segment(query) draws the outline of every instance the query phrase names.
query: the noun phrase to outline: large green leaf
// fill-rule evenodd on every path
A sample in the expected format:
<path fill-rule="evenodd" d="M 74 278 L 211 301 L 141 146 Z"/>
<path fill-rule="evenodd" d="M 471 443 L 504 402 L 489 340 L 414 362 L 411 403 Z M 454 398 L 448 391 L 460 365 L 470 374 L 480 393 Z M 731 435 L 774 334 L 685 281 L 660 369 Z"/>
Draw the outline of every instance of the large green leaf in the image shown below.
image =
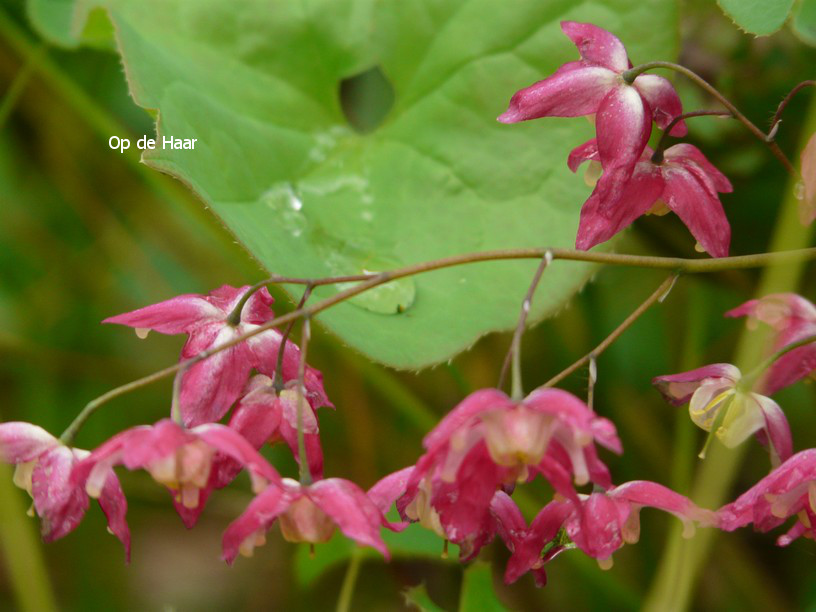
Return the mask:
<path fill-rule="evenodd" d="M 742 29 L 750 33 L 758 35 L 769 35 L 780 29 L 787 19 L 795 0 L 718 0 L 718 3 L 725 13 Z"/>
<path fill-rule="evenodd" d="M 795 9 L 791 25 L 794 32 L 798 35 L 800 39 L 809 44 L 816 46 L 816 0 L 801 0 L 799 4 Z"/>
<path fill-rule="evenodd" d="M 560 19 L 590 20 L 622 36 L 634 62 L 671 58 L 675 51 L 676 6 L 663 0 L 607 0 L 577 5 L 571 1 L 411 0 L 246 0 L 99 0 L 110 9 L 132 94 L 139 105 L 159 111 L 159 134 L 197 140 L 195 150 L 157 150 L 145 155 L 147 163 L 187 182 L 270 272 L 312 277 L 373 271 L 474 250 L 530 246 L 572 246 L 580 207 L 589 190 L 581 179 L 567 172 L 566 152 L 592 135 L 591 125 L 582 119 L 550 119 L 509 126 L 495 122 L 514 91 L 550 73 L 561 63 L 578 57 L 575 48 L 559 29 Z M 398 367 L 421 367 L 450 357 L 489 331 L 511 328 L 537 262 L 482 263 L 428 274 L 380 290 L 320 315 L 323 323 L 350 345 L 376 359 Z M 377 67 L 390 83 L 395 102 L 380 126 L 364 134 L 354 130 L 344 114 L 339 97 L 340 81 Z M 531 316 L 535 321 L 562 304 L 592 273 L 589 266 L 559 262 L 547 271 Z M 323 297 L 340 288 L 328 286 L 317 294 Z"/>

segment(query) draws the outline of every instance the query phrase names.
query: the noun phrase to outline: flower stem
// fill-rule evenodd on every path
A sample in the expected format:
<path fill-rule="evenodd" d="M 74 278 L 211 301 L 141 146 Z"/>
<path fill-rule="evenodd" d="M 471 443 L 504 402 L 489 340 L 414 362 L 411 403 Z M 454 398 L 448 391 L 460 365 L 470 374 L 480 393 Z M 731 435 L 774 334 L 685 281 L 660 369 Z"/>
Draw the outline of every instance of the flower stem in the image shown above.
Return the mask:
<path fill-rule="evenodd" d="M 544 271 L 552 261 L 552 253 L 548 250 L 544 254 L 526 294 L 522 302 L 518 321 L 513 336 L 510 347 L 504 361 L 497 386 L 500 390 L 504 385 L 508 368 L 512 361 L 512 372 L 511 376 L 512 386 L 511 396 L 515 401 L 523 398 L 523 391 L 520 368 L 521 340 L 531 308 L 533 297 Z"/>
<path fill-rule="evenodd" d="M 816 87 L 816 80 L 807 80 L 800 83 L 794 87 L 780 103 L 774 116 L 771 122 L 771 128 L 767 138 L 772 141 L 775 137 L 781 118 L 781 116 L 788 105 L 795 95 L 800 91 L 808 87 Z"/>
<path fill-rule="evenodd" d="M 679 274 L 673 274 L 665 279 L 656 290 L 627 317 L 616 329 L 591 351 L 543 384 L 540 388 L 552 387 L 586 364 L 591 363 L 601 354 L 650 307 L 656 302 L 662 302 L 678 278 Z"/>
<path fill-rule="evenodd" d="M 780 358 L 786 354 L 798 348 L 816 342 L 816 335 L 810 336 L 785 346 L 774 353 L 741 378 L 738 386 L 741 390 L 750 391 L 754 381 L 760 376 Z"/>
<path fill-rule="evenodd" d="M 671 131 L 677 123 L 688 118 L 703 116 L 712 116 L 733 117 L 732 113 L 727 111 L 703 110 L 699 110 L 681 114 L 674 118 L 663 131 L 660 139 L 650 160 L 656 164 L 663 162 L 663 153 L 667 146 Z"/>
<path fill-rule="evenodd" d="M 362 559 L 362 549 L 359 547 L 355 547 L 351 554 L 348 566 L 343 581 L 335 612 L 349 612 L 360 568 Z"/>
<path fill-rule="evenodd" d="M 111 390 L 89 402 L 62 435 L 61 440 L 65 443 L 69 443 L 83 424 L 99 407 L 120 396 L 173 375 L 181 369 L 194 364 L 268 330 L 306 316 L 310 317 L 373 288 L 397 279 L 454 266 L 480 262 L 521 259 L 541 259 L 548 250 L 554 259 L 669 270 L 677 273 L 708 273 L 730 270 L 761 267 L 769 265 L 816 259 L 816 247 L 793 250 L 720 258 L 692 259 L 618 254 L 555 248 L 524 248 L 476 252 L 423 262 L 372 275 L 365 275 L 365 279 L 348 288 L 309 306 L 297 309 L 267 322 L 246 333 L 188 359 Z M 310 281 L 314 286 L 347 282 L 356 277 L 334 277 Z M 305 281 L 305 279 L 287 279 L 283 282 Z"/>
<path fill-rule="evenodd" d="M 287 325 L 282 335 L 276 361 L 273 384 L 273 387 L 279 392 L 283 387 L 283 377 L 282 372 L 285 349 L 294 326 L 296 320 L 292 319 Z M 295 310 L 302 309 L 312 292 L 314 285 L 313 283 L 308 283 L 301 298 Z"/>
<path fill-rule="evenodd" d="M 741 111 L 713 86 L 693 71 L 681 65 L 675 63 L 662 61 L 655 61 L 639 65 L 624 72 L 622 76 L 625 82 L 632 84 L 638 75 L 655 68 L 662 68 L 669 69 L 684 75 L 716 99 L 757 138 L 767 145 L 771 152 L 783 165 L 790 174 L 796 175 L 795 168 L 775 142 L 744 115 Z"/>
<path fill-rule="evenodd" d="M 306 365 L 308 345 L 311 333 L 310 327 L 310 316 L 304 316 L 302 325 L 300 355 L 300 360 L 298 370 L 297 419 L 297 434 L 299 469 L 299 477 L 301 485 L 308 486 L 312 481 L 312 477 L 309 465 L 305 442 L 304 425 L 304 411 L 307 407 L 305 380 Z"/>

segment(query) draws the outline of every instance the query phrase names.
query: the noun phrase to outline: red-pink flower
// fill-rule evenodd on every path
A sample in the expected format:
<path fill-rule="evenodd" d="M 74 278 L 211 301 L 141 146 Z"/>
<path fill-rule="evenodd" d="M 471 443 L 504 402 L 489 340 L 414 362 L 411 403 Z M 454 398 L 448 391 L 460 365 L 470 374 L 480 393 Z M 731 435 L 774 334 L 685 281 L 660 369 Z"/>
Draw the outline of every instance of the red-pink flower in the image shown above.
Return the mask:
<path fill-rule="evenodd" d="M 772 343 L 772 350 L 777 351 L 786 346 L 816 335 L 816 306 L 806 299 L 794 293 L 779 293 L 768 295 L 760 299 L 751 300 L 725 313 L 727 317 L 748 316 L 749 326 L 756 326 L 758 321 L 771 326 L 775 331 Z M 769 369 L 762 382 L 764 392 L 771 394 L 802 379 L 816 370 L 816 342 L 792 350 L 779 358 Z"/>
<path fill-rule="evenodd" d="M 718 526 L 728 532 L 752 523 L 757 531 L 766 532 L 780 525 L 793 516 L 797 516 L 797 521 L 789 531 L 777 540 L 777 545 L 786 546 L 801 535 L 816 540 L 816 465 L 816 449 L 809 449 L 795 454 L 734 501 L 718 510 Z"/>
<path fill-rule="evenodd" d="M 427 451 L 418 461 L 406 484 L 406 492 L 398 501 L 397 507 L 403 517 L 430 527 L 442 536 L 460 545 L 471 542 L 485 531 L 491 501 L 496 489 L 531 479 L 539 472 L 565 497 L 575 497 L 571 474 L 577 484 L 586 484 L 591 478 L 603 486 L 610 484 L 608 471 L 598 457 L 594 445 L 596 441 L 613 451 L 620 452 L 620 443 L 611 422 L 596 415 L 582 401 L 568 393 L 557 389 L 539 389 L 520 402 L 513 401 L 498 389 L 483 389 L 470 395 L 448 414 L 425 438 L 423 443 Z"/>
<path fill-rule="evenodd" d="M 105 319 L 104 323 L 115 323 L 134 327 L 141 336 L 148 330 L 171 335 L 185 333 L 188 337 L 181 354 L 181 360 L 190 358 L 203 351 L 216 347 L 253 330 L 275 317 L 270 308 L 273 301 L 266 288 L 256 291 L 242 308 L 239 322 L 234 325 L 227 319 L 249 287 L 236 288 L 226 285 L 206 295 L 187 294 L 130 312 Z M 273 378 L 282 335 L 272 328 L 193 365 L 184 375 L 180 395 L 180 405 L 185 424 L 191 426 L 220 420 L 239 396 L 253 368 Z M 322 375 L 312 368 L 307 368 L 305 383 L 308 401 L 315 407 L 331 405 L 323 389 Z M 285 381 L 297 379 L 300 350 L 292 343 L 286 344 L 281 375 Z"/>
<path fill-rule="evenodd" d="M 248 469 L 255 491 L 261 491 L 270 481 L 279 479 L 279 475 L 245 438 L 229 427 L 217 424 L 205 424 L 192 429 L 185 429 L 169 419 L 165 419 L 152 426 L 138 426 L 118 434 L 100 446 L 74 467 L 72 477 L 74 483 L 82 484 L 90 496 L 99 497 L 107 475 L 113 466 L 121 464 L 129 470 L 146 469 L 155 480 L 169 489 L 179 513 L 188 527 L 195 523 L 211 490 L 227 483 L 218 480 L 214 465 L 219 453 L 232 459 Z"/>
<path fill-rule="evenodd" d="M 224 560 L 231 564 L 239 553 L 245 556 L 251 556 L 255 547 L 264 544 L 266 533 L 275 521 L 279 521 L 283 538 L 291 542 L 319 543 L 328 541 L 336 528 L 359 543 L 375 548 L 386 557 L 390 557 L 380 534 L 380 526 L 390 526 L 377 506 L 359 487 L 350 481 L 338 478 L 319 480 L 306 487 L 287 477 L 273 482 L 252 501 L 244 513 L 227 528 L 222 540 Z"/>
<path fill-rule="evenodd" d="M 282 439 L 288 445 L 297 461 L 299 461 L 297 434 L 299 402 L 299 394 L 295 388 L 284 389 L 280 393 L 276 392 L 272 379 L 264 375 L 256 375 L 250 379 L 230 418 L 229 427 L 239 432 L 257 449 L 267 442 L 272 443 Z M 319 479 L 323 477 L 323 456 L 320 442 L 318 421 L 315 409 L 305 400 L 303 404 L 302 424 L 309 468 L 312 478 Z M 242 467 L 233 460 L 224 457 L 226 463 L 218 468 L 226 474 L 232 472 L 233 478 Z M 228 477 L 227 483 L 233 479 Z"/>
<path fill-rule="evenodd" d="M 606 171 L 616 168 L 633 168 L 649 138 L 652 120 L 665 129 L 673 119 L 682 113 L 682 105 L 671 83 L 662 77 L 649 74 L 640 74 L 630 86 L 623 79 L 623 73 L 631 67 L 625 48 L 619 39 L 610 33 L 592 24 L 563 21 L 561 25 L 562 30 L 578 47 L 581 59 L 563 65 L 551 76 L 517 92 L 511 99 L 508 110 L 497 119 L 504 123 L 513 123 L 547 116 L 568 117 L 596 114 L 596 125 L 601 163 Z M 683 136 L 687 131 L 684 122 L 678 122 L 672 130 L 672 135 Z"/>
<path fill-rule="evenodd" d="M 707 160 L 699 149 L 689 144 L 681 143 L 666 149 L 660 162 L 652 161 L 653 150 L 646 146 L 633 171 L 624 171 L 604 168 L 604 173 L 582 208 L 575 248 L 586 250 L 609 239 L 644 214 L 664 214 L 672 210 L 677 214 L 704 250 L 716 257 L 727 257 L 730 240 L 730 227 L 717 194 L 731 192 L 732 187 L 728 179 Z M 594 161 L 599 158 L 598 141 L 593 139 L 571 151 L 567 161 L 570 168 L 574 173 L 583 161 Z"/>
<path fill-rule="evenodd" d="M 605 569 L 612 567 L 612 554 L 625 544 L 638 542 L 640 532 L 640 510 L 644 507 L 653 507 L 672 514 L 684 522 L 684 537 L 693 535 L 695 522 L 705 526 L 712 526 L 717 522 L 714 513 L 698 507 L 685 497 L 659 484 L 646 481 L 632 481 L 604 491 L 579 496 L 579 500 L 556 500 L 545 506 L 528 528 L 519 510 L 509 497 L 498 494 L 491 508 L 499 523 L 499 533 L 512 553 L 505 575 L 505 581 L 509 584 L 531 569 L 536 573 L 536 582 L 541 587 L 546 581 L 543 565 L 564 549 L 564 543 L 552 541 L 562 526 L 574 544 L 586 554 L 598 560 L 600 566 Z M 549 544 L 544 556 L 541 551 Z"/>
<path fill-rule="evenodd" d="M 672 375 L 656 377 L 653 382 L 668 401 L 677 407 L 688 402 L 691 420 L 705 431 L 711 431 L 717 425 L 715 433 L 725 446 L 732 448 L 740 444 L 752 434 L 762 434 L 761 442 L 770 441 L 773 451 L 782 462 L 792 454 L 792 442 L 790 429 L 783 411 L 771 398 L 752 392 L 740 390 L 738 384 L 742 375 L 738 368 L 730 364 L 713 364 L 690 371 Z"/>
<path fill-rule="evenodd" d="M 43 539 L 48 542 L 61 538 L 77 527 L 89 506 L 89 499 L 84 489 L 71 481 L 71 471 L 77 463 L 89 455 L 89 451 L 65 446 L 56 438 L 38 426 L 22 422 L 0 423 L 0 461 L 16 464 L 14 483 L 29 493 L 34 500 L 34 509 L 41 519 Z M 130 532 L 125 519 L 127 503 L 118 480 L 111 469 L 100 474 L 99 504 L 107 518 L 109 529 L 124 545 L 127 558 L 130 558 Z"/>

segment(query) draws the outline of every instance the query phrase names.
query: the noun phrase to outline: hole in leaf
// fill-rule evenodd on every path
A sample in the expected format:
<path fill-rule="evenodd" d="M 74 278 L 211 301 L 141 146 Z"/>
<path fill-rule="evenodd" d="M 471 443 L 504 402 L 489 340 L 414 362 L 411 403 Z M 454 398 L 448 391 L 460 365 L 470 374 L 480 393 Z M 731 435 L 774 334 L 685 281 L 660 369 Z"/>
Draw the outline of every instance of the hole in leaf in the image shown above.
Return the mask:
<path fill-rule="evenodd" d="M 395 95 L 394 88 L 379 67 L 375 66 L 363 72 L 342 80 L 339 89 L 341 107 L 346 118 L 353 129 L 360 133 L 368 133 L 373 131 L 383 122 L 394 103 Z"/>

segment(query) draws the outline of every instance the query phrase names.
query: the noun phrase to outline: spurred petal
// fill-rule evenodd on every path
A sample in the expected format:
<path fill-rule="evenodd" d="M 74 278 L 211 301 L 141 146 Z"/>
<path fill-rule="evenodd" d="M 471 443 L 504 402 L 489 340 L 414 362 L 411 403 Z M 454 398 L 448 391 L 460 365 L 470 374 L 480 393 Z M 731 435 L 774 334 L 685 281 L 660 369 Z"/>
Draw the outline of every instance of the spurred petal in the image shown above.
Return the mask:
<path fill-rule="evenodd" d="M 682 114 L 682 104 L 676 91 L 671 83 L 663 77 L 651 74 L 640 74 L 632 84 L 640 93 L 648 103 L 652 111 L 655 123 L 664 130 L 674 119 Z M 688 130 L 684 121 L 680 121 L 672 128 L 671 135 L 677 137 L 685 136 Z"/>
<path fill-rule="evenodd" d="M 610 89 L 598 108 L 596 118 L 596 130 L 600 160 L 606 174 L 612 170 L 625 168 L 629 173 L 641 157 L 649 138 L 651 131 L 652 114 L 648 104 L 634 87 L 621 84 Z"/>
<path fill-rule="evenodd" d="M 581 163 L 585 161 L 599 161 L 600 158 L 598 150 L 597 139 L 594 138 L 576 147 L 569 153 L 568 160 L 568 167 L 572 172 L 576 172 Z"/>
<path fill-rule="evenodd" d="M 241 314 L 241 322 L 257 325 L 260 325 L 274 318 L 274 314 L 270 307 L 274 301 L 267 288 L 264 287 L 257 291 L 248 299 L 243 308 Z M 238 291 L 238 295 L 243 295 L 250 287 L 241 287 Z"/>
<path fill-rule="evenodd" d="M 113 323 L 125 325 L 138 329 L 149 329 L 166 334 L 176 334 L 189 332 L 206 321 L 223 319 L 225 315 L 223 311 L 211 303 L 203 296 L 195 294 L 184 294 L 171 299 L 126 313 L 107 318 L 102 323 Z"/>
<path fill-rule="evenodd" d="M 621 533 L 621 526 L 627 517 L 621 515 L 621 507 L 605 493 L 593 493 L 582 503 L 582 511 L 573 515 L 567 520 L 566 527 L 567 533 L 579 548 L 588 555 L 600 560 L 609 559 L 613 553 L 623 545 Z"/>
<path fill-rule="evenodd" d="M 35 508 L 42 521 L 42 533 L 44 541 L 49 542 L 61 538 L 73 530 L 81 521 L 89 505 L 89 498 L 83 489 L 71 483 L 70 476 L 75 460 L 74 453 L 67 447 L 59 445 L 42 455 L 32 473 L 32 492 Z"/>
<path fill-rule="evenodd" d="M 605 67 L 619 73 L 628 69 L 630 65 L 624 45 L 618 38 L 609 32 L 591 23 L 582 23 L 570 21 L 561 21 L 561 29 L 572 41 L 578 49 L 582 59 Z"/>
<path fill-rule="evenodd" d="M 777 403 L 770 398 L 759 394 L 752 393 L 751 397 L 757 402 L 761 409 L 765 420 L 765 430 L 776 454 L 781 462 L 785 461 L 792 455 L 792 438 L 790 428 L 784 413 Z"/>
<path fill-rule="evenodd" d="M 380 527 L 384 521 L 382 514 L 373 501 L 367 497 L 365 493 L 352 482 L 337 478 L 331 478 L 318 481 L 308 487 L 307 494 L 312 501 L 332 519 L 346 536 L 353 539 L 362 544 L 370 546 L 376 549 L 389 559 L 390 555 L 379 533 Z"/>
<path fill-rule="evenodd" d="M 470 394 L 443 418 L 423 439 L 423 446 L 429 450 L 436 446 L 447 442 L 451 435 L 480 413 L 489 410 L 500 410 L 513 408 L 514 404 L 504 393 L 497 389 L 489 388 L 478 390 Z"/>
<path fill-rule="evenodd" d="M 129 563 L 131 548 L 131 539 L 129 527 L 126 521 L 127 502 L 118 479 L 112 469 L 106 481 L 101 495 L 98 500 L 99 504 L 107 519 L 109 529 L 122 543 L 125 549 L 126 559 Z"/>
<path fill-rule="evenodd" d="M 769 369 L 763 381 L 763 391 L 769 395 L 798 381 L 807 376 L 816 370 L 816 343 L 812 343 L 790 351 L 778 359 Z"/>
<path fill-rule="evenodd" d="M 816 132 L 810 138 L 801 155 L 801 172 L 803 184 L 803 188 L 802 199 L 800 203 L 800 219 L 804 225 L 808 225 L 816 219 Z"/>
<path fill-rule="evenodd" d="M 241 344 L 219 352 L 190 367 L 183 377 L 181 385 L 180 404 L 185 425 L 192 427 L 203 423 L 219 421 L 238 398 L 248 378 L 252 364 L 245 345 Z M 219 334 L 212 346 L 218 346 L 232 339 L 236 334 L 234 328 L 224 327 Z"/>
<path fill-rule="evenodd" d="M 723 379 L 735 383 L 741 376 L 739 369 L 734 365 L 723 363 L 709 365 L 689 371 L 676 374 L 655 377 L 652 382 L 663 395 L 666 400 L 676 406 L 683 405 L 689 401 L 696 390 L 708 379 Z"/>
<path fill-rule="evenodd" d="M 254 542 L 248 540 L 259 532 L 265 532 L 280 514 L 284 512 L 292 502 L 291 495 L 281 487 L 272 484 L 260 494 L 254 498 L 242 515 L 229 525 L 222 538 L 222 558 L 231 565 L 243 547 L 248 546 L 246 550 L 248 555 L 254 546 Z"/>
<path fill-rule="evenodd" d="M 729 249 L 731 230 L 719 199 L 704 183 L 698 174 L 689 167 L 682 168 L 672 164 L 665 164 L 663 171 L 666 186 L 663 198 L 669 208 L 677 214 L 703 248 L 714 257 L 726 257 Z"/>
<path fill-rule="evenodd" d="M 760 299 L 750 300 L 735 308 L 725 313 L 725 317 L 732 317 L 749 316 L 769 325 L 780 332 L 791 330 L 795 330 L 798 337 L 803 327 L 812 325 L 816 323 L 816 306 L 806 299 L 794 293 L 776 293 L 767 295 Z M 789 339 L 785 342 L 775 344 L 777 349 L 794 340 Z M 810 334 L 801 334 L 801 339 Z"/>
<path fill-rule="evenodd" d="M 687 521 L 695 520 L 705 526 L 712 526 L 715 521 L 714 514 L 710 511 L 699 508 L 688 498 L 660 484 L 647 481 L 631 481 L 614 488 L 609 495 L 616 499 L 622 499 L 632 504 L 656 508 L 673 514 L 682 520 Z"/>
<path fill-rule="evenodd" d="M 630 178 L 626 169 L 605 171 L 589 198 L 582 206 L 576 242 L 576 249 L 587 250 L 598 244 L 608 240 L 617 233 L 631 224 L 634 220 L 648 211 L 663 192 L 664 183 L 660 173 L 651 163 L 639 164 Z"/>
<path fill-rule="evenodd" d="M 698 148 L 693 145 L 686 143 L 679 143 L 668 148 L 664 153 L 664 159 L 668 162 L 684 164 L 692 163 L 699 167 L 703 174 L 709 182 L 712 190 L 722 193 L 729 193 L 733 191 L 733 187 L 727 177 L 718 170 L 703 154 Z"/>
<path fill-rule="evenodd" d="M 0 424 L 0 458 L 3 462 L 12 464 L 31 461 L 48 450 L 60 444 L 55 437 L 40 427 L 26 422 L 9 422 Z"/>
<path fill-rule="evenodd" d="M 414 469 L 414 466 L 410 466 L 391 474 L 383 478 L 370 488 L 367 494 L 369 498 L 373 501 L 383 515 L 385 515 L 397 499 L 405 493 L 408 481 Z"/>
<path fill-rule="evenodd" d="M 544 117 L 575 117 L 595 113 L 609 90 L 619 80 L 615 73 L 604 67 L 589 65 L 579 62 L 571 62 L 560 67 L 553 75 L 516 92 L 511 98 L 508 109 L 497 120 L 503 123 L 514 123 Z"/>

